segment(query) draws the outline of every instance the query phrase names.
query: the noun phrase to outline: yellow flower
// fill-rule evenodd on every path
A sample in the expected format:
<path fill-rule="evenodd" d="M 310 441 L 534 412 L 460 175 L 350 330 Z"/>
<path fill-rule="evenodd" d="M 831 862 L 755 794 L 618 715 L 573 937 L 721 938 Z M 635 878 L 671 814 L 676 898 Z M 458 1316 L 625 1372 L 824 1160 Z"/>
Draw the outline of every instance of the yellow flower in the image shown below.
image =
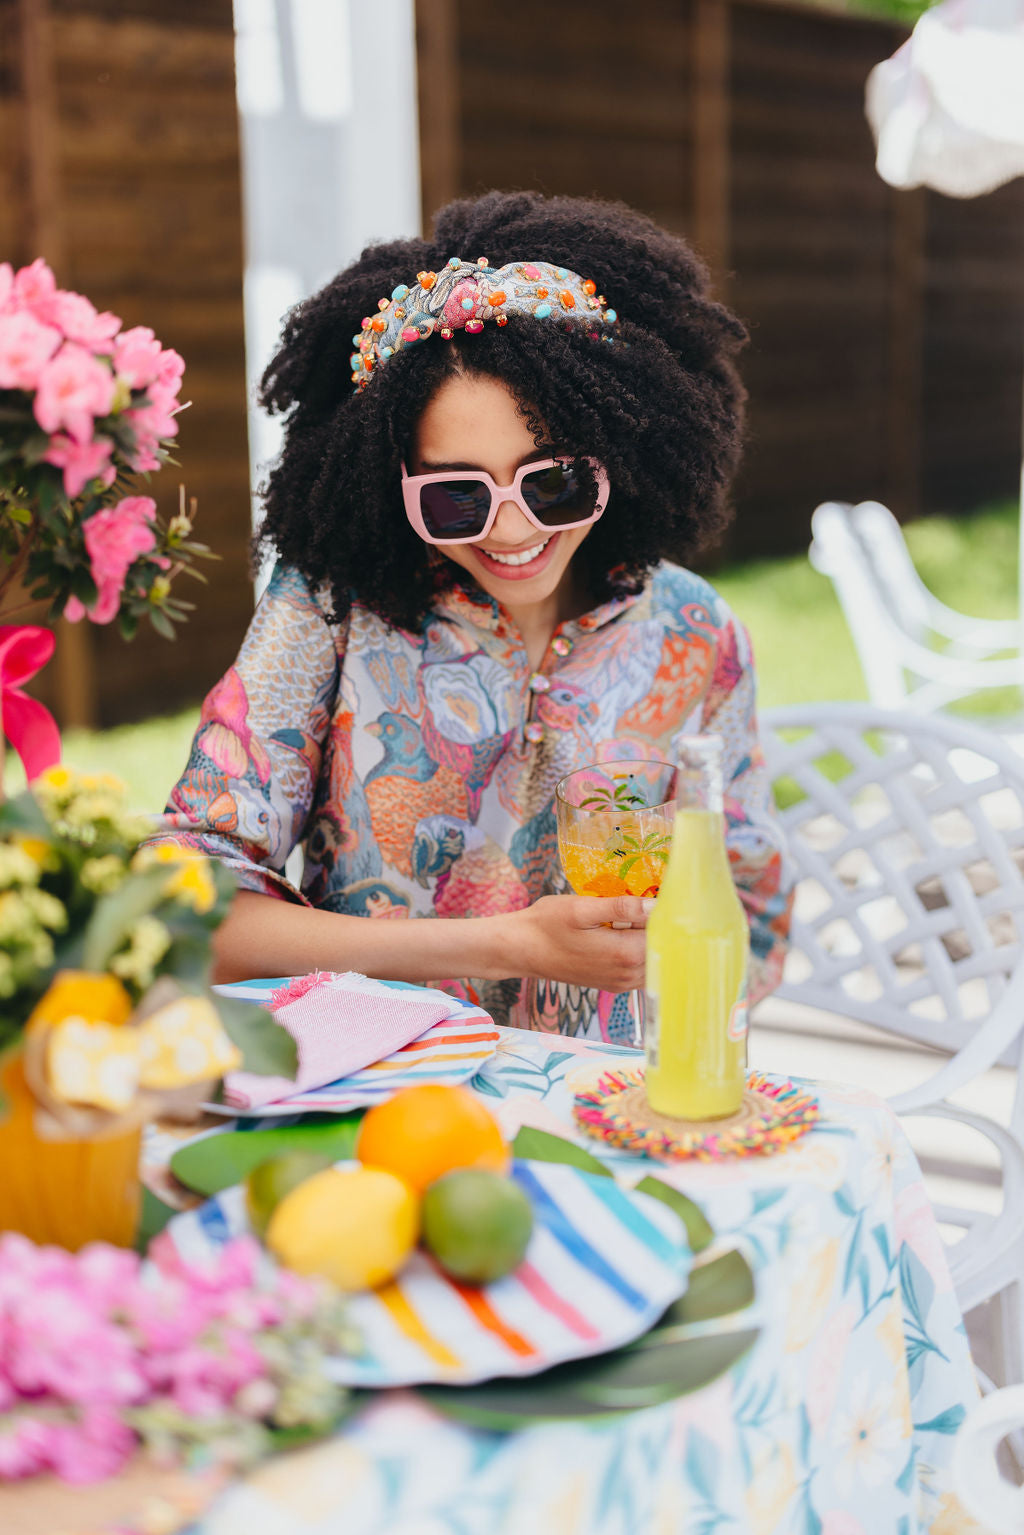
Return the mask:
<path fill-rule="evenodd" d="M 83 862 L 80 874 L 81 885 L 95 894 L 105 894 L 115 889 L 122 883 L 126 873 L 126 867 L 124 861 L 114 853 L 103 856 L 88 859 Z"/>
<path fill-rule="evenodd" d="M 170 883 L 168 891 L 183 904 L 188 906 L 201 915 L 211 910 L 215 904 L 217 896 L 216 886 L 207 860 L 200 859 L 183 866 Z"/>
<path fill-rule="evenodd" d="M 45 769 L 36 782 L 48 788 L 60 791 L 67 789 L 72 785 L 73 776 L 70 769 L 62 764 Z"/>
<path fill-rule="evenodd" d="M 54 854 L 51 844 L 41 838 L 28 836 L 20 833 L 13 833 L 12 840 L 13 846 L 25 855 L 40 869 L 51 868 L 55 863 Z"/>
<path fill-rule="evenodd" d="M 9 844 L 0 844 L 0 888 L 16 886 L 34 886 L 38 881 L 40 870 L 38 864 L 23 847 Z"/>
<path fill-rule="evenodd" d="M 167 887 L 167 894 L 201 914 L 210 911 L 216 903 L 217 893 L 209 860 L 195 850 L 170 843 L 161 843 L 140 848 L 133 859 L 132 868 L 137 871 L 164 865 L 176 870 Z"/>
<path fill-rule="evenodd" d="M 129 930 L 129 945 L 112 959 L 109 967 L 112 972 L 123 980 L 133 982 L 142 992 L 151 985 L 155 976 L 156 967 L 171 946 L 171 935 L 165 924 L 147 913 L 138 919 Z"/>

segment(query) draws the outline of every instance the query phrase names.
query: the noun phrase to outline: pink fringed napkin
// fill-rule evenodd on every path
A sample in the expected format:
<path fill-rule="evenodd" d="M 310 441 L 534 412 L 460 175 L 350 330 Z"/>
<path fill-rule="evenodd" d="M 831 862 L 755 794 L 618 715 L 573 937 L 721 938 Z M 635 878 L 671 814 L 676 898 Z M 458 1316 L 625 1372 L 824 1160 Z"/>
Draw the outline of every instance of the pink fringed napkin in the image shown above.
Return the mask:
<path fill-rule="evenodd" d="M 460 1009 L 459 1001 L 440 992 L 416 987 L 401 990 L 356 973 L 317 972 L 294 979 L 273 993 L 267 1004 L 277 1020 L 291 1033 L 297 1045 L 298 1065 L 295 1080 L 236 1071 L 225 1077 L 225 1103 L 234 1108 L 248 1111 L 341 1079 L 387 1056 Z"/>

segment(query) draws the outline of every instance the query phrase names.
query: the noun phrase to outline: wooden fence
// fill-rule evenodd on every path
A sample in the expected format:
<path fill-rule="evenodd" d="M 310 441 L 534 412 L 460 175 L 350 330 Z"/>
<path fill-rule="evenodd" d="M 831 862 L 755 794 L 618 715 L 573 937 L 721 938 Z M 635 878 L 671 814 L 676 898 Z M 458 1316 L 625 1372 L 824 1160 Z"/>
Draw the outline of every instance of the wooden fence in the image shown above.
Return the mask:
<path fill-rule="evenodd" d="M 1015 490 L 1019 450 L 1024 302 L 1024 180 L 989 197 L 959 204 L 927 193 L 894 193 L 877 178 L 862 102 L 867 71 L 899 43 L 898 27 L 814 7 L 763 0 L 516 0 L 417 0 L 424 216 L 452 196 L 497 185 L 622 198 L 690 237 L 711 263 L 719 291 L 749 322 L 750 451 L 739 483 L 730 557 L 804 547 L 811 509 L 823 497 L 883 496 L 902 514 L 971 507 Z M 179 478 L 200 501 L 199 534 L 221 554 L 208 588 L 194 587 L 198 610 L 174 645 L 143 632 L 129 647 L 109 631 L 67 626 L 43 683 L 64 724 L 127 720 L 197 700 L 230 661 L 252 609 L 246 557 L 250 513 L 243 357 L 242 236 L 231 0 L 221 0 L 0 0 L 0 260 L 48 256 L 63 282 L 157 334 L 188 358 L 178 471 L 166 470 L 153 482 L 162 511 L 174 506 Z"/>
<path fill-rule="evenodd" d="M 790 550 L 807 544 L 810 512 L 822 498 L 882 497 L 901 515 L 970 508 L 1015 491 L 1019 469 L 1024 320 L 1024 180 L 985 198 L 958 203 L 926 192 L 893 192 L 878 178 L 863 106 L 866 75 L 906 34 L 896 25 L 811 6 L 754 0 L 558 0 L 518 0 L 513 11 L 500 0 L 417 0 L 424 218 L 451 196 L 499 186 L 621 198 L 689 237 L 711 264 L 719 292 L 747 320 L 752 336 L 743 371 L 750 391 L 750 447 L 737 492 L 738 514 L 727 551 L 734 556 Z"/>
<path fill-rule="evenodd" d="M 0 0 L 0 258 L 21 262 L 44 254 L 63 283 L 123 316 L 126 325 L 145 324 L 188 359 L 182 398 L 193 402 L 181 418 L 177 469 L 168 465 L 151 483 L 162 513 L 175 510 L 180 481 L 199 502 L 197 532 L 221 557 L 206 567 L 210 585 L 182 581 L 177 589 L 198 607 L 173 644 L 143 626 L 131 645 L 107 628 L 63 625 L 54 663 L 41 677 L 41 690 L 56 707 L 62 724 L 115 723 L 193 703 L 230 663 L 253 606 L 247 554 L 250 516 L 242 299 L 242 224 L 231 0 L 21 0 Z"/>

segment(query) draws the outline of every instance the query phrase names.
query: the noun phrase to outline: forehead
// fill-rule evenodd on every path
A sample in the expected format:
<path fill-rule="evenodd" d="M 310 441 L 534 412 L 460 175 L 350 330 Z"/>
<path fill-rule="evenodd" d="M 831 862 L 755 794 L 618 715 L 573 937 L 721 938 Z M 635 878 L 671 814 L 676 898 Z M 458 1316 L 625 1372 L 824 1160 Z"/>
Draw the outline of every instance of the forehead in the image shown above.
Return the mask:
<path fill-rule="evenodd" d="M 424 408 L 417 423 L 415 441 L 417 456 L 437 462 L 473 462 L 489 468 L 488 458 L 495 457 L 499 466 L 510 455 L 513 463 L 532 451 L 535 445 L 534 437 L 514 397 L 505 385 L 494 379 L 478 375 L 459 375 L 445 380 Z"/>

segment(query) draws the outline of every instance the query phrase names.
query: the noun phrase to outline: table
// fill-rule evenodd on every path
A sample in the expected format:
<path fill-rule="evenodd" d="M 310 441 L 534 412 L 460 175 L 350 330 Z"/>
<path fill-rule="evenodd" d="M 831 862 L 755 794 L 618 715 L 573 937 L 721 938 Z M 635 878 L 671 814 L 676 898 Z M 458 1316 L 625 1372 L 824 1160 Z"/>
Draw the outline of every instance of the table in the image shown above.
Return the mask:
<path fill-rule="evenodd" d="M 867 1092 L 834 1084 L 814 1084 L 823 1110 L 820 1125 L 793 1148 L 773 1158 L 657 1169 L 701 1204 L 720 1237 L 741 1246 L 756 1273 L 759 1338 L 752 1352 L 717 1383 L 676 1402 L 595 1425 L 559 1423 L 505 1435 L 466 1429 L 435 1416 L 411 1393 L 385 1393 L 331 1441 L 266 1463 L 227 1490 L 195 1525 L 191 1535 L 721 1535 L 962 1535 L 981 1530 L 960 1511 L 947 1486 L 952 1436 L 977 1395 L 967 1342 L 937 1229 L 913 1152 L 889 1107 Z M 571 1096 L 605 1070 L 637 1059 L 636 1053 L 603 1044 L 503 1029 L 502 1047 L 473 1083 L 511 1136 L 523 1123 L 569 1135 Z M 653 1166 L 586 1142 L 625 1180 L 636 1181 Z"/>

